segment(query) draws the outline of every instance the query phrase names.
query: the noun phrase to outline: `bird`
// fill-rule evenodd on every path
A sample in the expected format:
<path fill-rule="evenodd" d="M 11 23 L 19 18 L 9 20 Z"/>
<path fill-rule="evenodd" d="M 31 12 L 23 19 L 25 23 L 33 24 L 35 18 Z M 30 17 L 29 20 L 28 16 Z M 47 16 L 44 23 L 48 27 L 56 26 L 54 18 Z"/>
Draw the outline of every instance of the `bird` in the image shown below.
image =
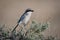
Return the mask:
<path fill-rule="evenodd" d="M 26 9 L 24 13 L 22 15 L 18 21 L 16 26 L 15 27 L 12 32 L 19 26 L 17 25 L 19 25 L 23 24 L 24 26 L 25 27 L 30 19 L 31 18 L 31 14 L 35 11 L 29 8 L 27 9 Z"/>

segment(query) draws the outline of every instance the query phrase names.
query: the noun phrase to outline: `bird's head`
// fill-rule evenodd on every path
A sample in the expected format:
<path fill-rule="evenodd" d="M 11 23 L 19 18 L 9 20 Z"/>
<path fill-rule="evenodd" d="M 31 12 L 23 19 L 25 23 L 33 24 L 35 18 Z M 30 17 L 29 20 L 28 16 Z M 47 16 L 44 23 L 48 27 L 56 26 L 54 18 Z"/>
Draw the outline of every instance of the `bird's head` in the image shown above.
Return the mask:
<path fill-rule="evenodd" d="M 25 13 L 30 13 L 34 12 L 34 10 L 27 8 L 29 9 L 26 9 Z"/>

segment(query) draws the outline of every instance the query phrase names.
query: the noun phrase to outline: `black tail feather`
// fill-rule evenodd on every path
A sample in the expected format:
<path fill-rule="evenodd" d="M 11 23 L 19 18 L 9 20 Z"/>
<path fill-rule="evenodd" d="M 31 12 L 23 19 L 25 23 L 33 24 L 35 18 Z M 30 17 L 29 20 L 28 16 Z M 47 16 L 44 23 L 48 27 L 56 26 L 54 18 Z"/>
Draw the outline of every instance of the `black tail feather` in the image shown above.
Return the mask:
<path fill-rule="evenodd" d="M 14 32 L 16 28 L 17 28 L 19 24 L 18 23 L 12 31 L 13 32 Z"/>

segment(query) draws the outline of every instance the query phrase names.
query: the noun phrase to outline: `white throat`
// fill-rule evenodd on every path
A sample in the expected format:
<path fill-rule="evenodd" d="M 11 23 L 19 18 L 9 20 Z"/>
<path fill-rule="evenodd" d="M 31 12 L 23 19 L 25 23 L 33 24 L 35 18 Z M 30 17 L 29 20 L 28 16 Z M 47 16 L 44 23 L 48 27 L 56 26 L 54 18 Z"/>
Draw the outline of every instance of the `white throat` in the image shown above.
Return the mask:
<path fill-rule="evenodd" d="M 33 12 L 26 12 L 30 14 Z"/>
<path fill-rule="evenodd" d="M 26 16 L 30 17 L 32 13 L 33 12 L 27 12 L 28 15 Z"/>

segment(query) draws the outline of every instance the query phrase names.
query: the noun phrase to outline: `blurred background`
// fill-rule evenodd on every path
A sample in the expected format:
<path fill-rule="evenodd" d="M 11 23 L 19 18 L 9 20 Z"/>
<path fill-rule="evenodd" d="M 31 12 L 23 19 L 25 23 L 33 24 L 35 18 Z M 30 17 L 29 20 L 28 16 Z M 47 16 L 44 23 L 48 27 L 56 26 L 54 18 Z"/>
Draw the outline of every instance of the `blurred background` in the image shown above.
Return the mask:
<path fill-rule="evenodd" d="M 43 33 L 46 37 L 50 35 L 57 37 L 59 40 L 60 36 L 60 0 L 0 0 L 0 26 L 4 25 L 5 23 L 5 27 L 4 30 L 6 30 L 13 29 L 20 17 L 24 12 L 27 8 L 30 8 L 34 10 L 34 13 L 32 13 L 31 22 L 33 20 L 37 20 L 37 21 L 42 23 L 46 22 L 50 23 L 49 24 L 48 30 L 47 28 Z"/>

